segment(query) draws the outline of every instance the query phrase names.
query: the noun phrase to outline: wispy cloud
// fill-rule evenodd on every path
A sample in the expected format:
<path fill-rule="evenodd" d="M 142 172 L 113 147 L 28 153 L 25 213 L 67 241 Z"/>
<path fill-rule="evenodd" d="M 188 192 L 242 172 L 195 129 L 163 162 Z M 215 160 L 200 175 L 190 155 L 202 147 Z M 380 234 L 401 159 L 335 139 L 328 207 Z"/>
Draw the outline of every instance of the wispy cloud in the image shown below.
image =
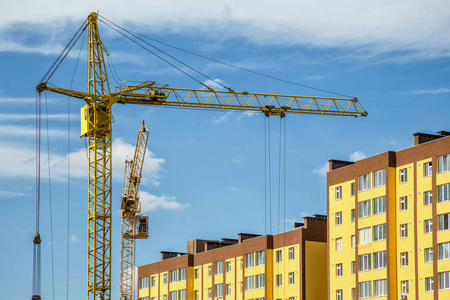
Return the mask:
<path fill-rule="evenodd" d="M 161 210 L 180 210 L 189 207 L 188 203 L 184 204 L 177 201 L 176 197 L 167 195 L 157 196 L 141 190 L 140 195 L 141 208 L 142 212 Z"/>
<path fill-rule="evenodd" d="M 329 170 L 329 163 L 327 162 L 321 166 L 317 168 L 313 169 L 313 173 L 316 174 L 318 174 L 325 177 L 327 173 Z"/>
<path fill-rule="evenodd" d="M 9 198 L 20 197 L 26 194 L 22 193 L 24 192 L 12 191 L 0 190 L 0 198 Z"/>
<path fill-rule="evenodd" d="M 232 192 L 238 192 L 238 188 L 234 186 L 230 187 L 228 187 L 228 190 Z"/>
<path fill-rule="evenodd" d="M 441 94 L 450 93 L 450 88 L 445 88 L 441 87 L 441 88 L 430 90 L 416 90 L 408 91 L 400 93 L 398 94 L 406 94 L 414 95 L 433 94 Z"/>
<path fill-rule="evenodd" d="M 367 155 L 360 151 L 356 151 L 351 154 L 350 153 L 349 160 L 351 161 L 355 161 L 363 159 L 367 157 Z"/>
<path fill-rule="evenodd" d="M 241 163 L 244 157 L 242 154 L 240 154 L 236 156 L 231 159 L 231 162 L 236 164 Z"/>
<path fill-rule="evenodd" d="M 250 111 L 245 111 L 247 112 L 243 112 L 238 115 L 237 120 L 240 121 L 245 118 L 251 118 L 257 116 L 258 112 Z"/>
<path fill-rule="evenodd" d="M 0 122 L 9 121 L 16 121 L 35 120 L 37 115 L 33 114 L 0 114 Z M 48 120 L 67 121 L 68 117 L 67 114 L 50 114 L 47 116 Z M 77 120 L 79 117 L 79 115 L 72 114 L 69 118 L 71 120 Z"/>
<path fill-rule="evenodd" d="M 95 7 L 109 19 L 117 23 L 140 28 L 150 28 L 157 32 L 168 32 L 206 34 L 219 36 L 226 40 L 232 37 L 245 38 L 255 43 L 283 45 L 302 45 L 359 50 L 362 54 L 377 53 L 393 53 L 403 51 L 407 54 L 418 53 L 417 58 L 449 56 L 448 49 L 450 41 L 445 29 L 449 26 L 448 10 L 450 12 L 450 2 L 443 0 L 434 1 L 433 5 L 421 0 L 410 0 L 407 5 L 400 1 L 384 1 L 356 2 L 352 0 L 311 2 L 296 2 L 281 0 L 275 4 L 267 0 L 253 0 L 228 3 L 224 2 L 212 5 L 206 0 L 199 0 L 194 3 L 172 0 L 145 2 L 130 2 L 128 6 L 115 5 L 105 0 L 98 0 Z M 50 36 L 60 35 L 67 31 L 69 27 L 76 28 L 88 15 L 91 4 L 88 0 L 81 0 L 73 4 L 48 0 L 37 1 L 25 0 L 5 2 L 0 13 L 0 27 L 4 33 L 26 27 L 32 36 L 46 31 Z M 34 50 L 26 43 L 18 43 L 3 38 L 0 42 L 0 50 L 29 52 Z M 171 15 L 158 15 L 148 18 L 147 14 L 148 10 L 161 11 L 171 6 Z M 42 46 L 38 51 L 50 53 L 57 51 L 46 45 L 65 44 L 52 42 Z M 45 14 L 45 18 L 36 17 Z M 411 16 L 420 16 L 420 18 L 411 18 Z M 52 10 L 44 9 L 51 6 Z M 257 4 L 258 10 L 253 9 Z M 347 18 L 340 16 L 352 16 Z"/>
<path fill-rule="evenodd" d="M 73 243 L 78 243 L 79 242 L 79 238 L 76 236 L 72 235 L 70 238 L 70 242 Z"/>
<path fill-rule="evenodd" d="M 35 175 L 35 167 L 36 157 L 34 148 L 31 148 L 10 143 L 3 143 L 0 147 L 0 162 L 3 170 L 8 170 L 8 172 L 0 172 L 0 178 L 23 177 L 33 178 Z M 51 173 L 52 179 L 63 180 L 67 180 L 67 169 L 68 163 L 70 160 L 70 173 L 72 178 L 83 178 L 87 176 L 88 164 L 87 151 L 83 148 L 70 153 L 66 155 L 51 153 L 50 157 Z M 112 146 L 112 151 L 114 154 L 112 158 L 113 179 L 123 182 L 125 170 L 125 159 L 132 159 L 135 150 L 134 146 L 124 142 L 122 139 L 114 139 Z M 144 161 L 143 172 L 143 182 L 148 182 L 156 186 L 159 185 L 159 175 L 162 171 L 165 160 L 161 158 L 156 158 L 152 152 L 147 149 Z M 48 173 L 47 167 L 48 165 L 48 158 L 46 154 L 41 157 L 42 176 L 46 177 Z"/>
<path fill-rule="evenodd" d="M 212 122 L 214 125 L 218 125 L 222 123 L 226 122 L 233 113 L 234 112 L 229 111 L 219 117 L 213 117 Z"/>

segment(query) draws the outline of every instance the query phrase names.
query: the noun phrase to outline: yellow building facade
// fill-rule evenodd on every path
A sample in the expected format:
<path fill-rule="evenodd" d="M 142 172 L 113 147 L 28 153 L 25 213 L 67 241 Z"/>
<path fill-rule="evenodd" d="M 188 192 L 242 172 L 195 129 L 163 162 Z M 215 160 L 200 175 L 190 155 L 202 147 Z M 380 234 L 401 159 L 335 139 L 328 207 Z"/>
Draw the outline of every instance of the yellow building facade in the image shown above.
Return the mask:
<path fill-rule="evenodd" d="M 138 267 L 139 289 L 139 300 L 208 300 L 212 299 L 231 300 L 314 300 L 327 299 L 327 248 L 326 239 L 327 225 L 326 216 L 316 215 L 312 217 L 305 217 L 304 223 L 297 223 L 294 230 L 276 235 L 261 236 L 249 234 L 239 234 L 237 239 L 223 239 L 219 241 L 199 240 L 192 240 L 187 243 L 187 253 L 162 252 L 162 261 Z"/>
<path fill-rule="evenodd" d="M 356 299 L 408 299 L 427 300 L 450 299 L 450 233 L 449 229 L 450 205 L 450 132 L 440 132 L 436 135 L 415 133 L 415 147 L 395 152 L 390 151 L 354 162 L 330 160 L 327 178 L 328 200 L 328 300 Z"/>

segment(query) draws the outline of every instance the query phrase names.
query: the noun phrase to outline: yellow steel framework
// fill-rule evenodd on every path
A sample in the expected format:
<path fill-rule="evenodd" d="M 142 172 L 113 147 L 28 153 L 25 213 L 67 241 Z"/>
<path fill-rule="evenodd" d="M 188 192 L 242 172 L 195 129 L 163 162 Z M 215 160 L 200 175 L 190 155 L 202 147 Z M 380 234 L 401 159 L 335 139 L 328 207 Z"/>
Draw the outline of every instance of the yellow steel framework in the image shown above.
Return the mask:
<path fill-rule="evenodd" d="M 109 300 L 111 287 L 110 269 L 111 265 L 111 147 L 111 106 L 116 103 L 121 103 L 154 105 L 205 109 L 220 109 L 244 111 L 257 111 L 262 112 L 267 116 L 276 115 L 284 117 L 286 113 L 296 113 L 364 117 L 368 113 L 361 108 L 357 99 L 324 97 L 312 97 L 289 95 L 227 91 L 174 88 L 167 85 L 158 85 L 154 82 L 134 83 L 123 82 L 114 92 L 110 91 L 103 53 L 107 53 L 100 39 L 97 23 L 98 14 L 91 13 L 85 26 L 89 28 L 88 61 L 88 77 L 87 92 L 78 91 L 56 87 L 49 87 L 46 81 L 41 82 L 36 88 L 39 93 L 45 90 L 85 100 L 88 105 L 82 109 L 82 135 L 89 138 L 89 161 L 88 256 L 87 299 L 94 300 L 96 294 L 102 299 Z"/>
<path fill-rule="evenodd" d="M 134 249 L 135 243 L 135 239 L 143 239 L 148 238 L 148 217 L 140 215 L 136 216 L 141 210 L 139 198 L 139 186 L 142 175 L 142 170 L 149 133 L 149 131 L 143 123 L 139 131 L 133 160 L 126 160 L 126 173 L 125 184 L 122 195 L 121 204 L 122 213 L 121 244 L 120 298 L 120 300 L 133 300 L 134 270 L 134 261 L 135 253 Z"/>

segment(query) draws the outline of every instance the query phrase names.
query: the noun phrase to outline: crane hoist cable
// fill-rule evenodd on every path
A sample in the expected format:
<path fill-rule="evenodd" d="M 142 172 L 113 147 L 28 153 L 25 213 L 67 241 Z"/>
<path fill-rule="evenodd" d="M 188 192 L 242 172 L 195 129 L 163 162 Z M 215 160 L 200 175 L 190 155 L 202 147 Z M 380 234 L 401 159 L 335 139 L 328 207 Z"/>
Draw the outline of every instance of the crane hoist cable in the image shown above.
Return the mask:
<path fill-rule="evenodd" d="M 170 44 L 142 34 L 131 31 L 132 30 L 125 29 L 103 17 L 101 17 L 131 34 L 135 36 L 139 36 L 145 39 L 151 40 L 155 42 L 177 50 L 211 61 L 233 68 L 260 76 L 264 77 L 278 81 L 314 90 L 336 95 L 345 97 L 354 98 L 354 97 L 348 95 L 327 90 L 314 87 L 284 79 L 279 77 L 273 76 L 252 70 L 237 66 L 230 63 L 225 62 L 203 55 L 181 48 Z"/>

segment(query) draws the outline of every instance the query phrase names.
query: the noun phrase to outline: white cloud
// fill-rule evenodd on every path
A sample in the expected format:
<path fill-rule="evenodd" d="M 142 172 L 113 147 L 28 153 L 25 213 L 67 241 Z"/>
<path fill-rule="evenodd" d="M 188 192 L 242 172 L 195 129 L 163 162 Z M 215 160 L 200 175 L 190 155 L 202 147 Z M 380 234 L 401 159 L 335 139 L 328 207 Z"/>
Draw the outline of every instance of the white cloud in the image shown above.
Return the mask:
<path fill-rule="evenodd" d="M 15 137 L 35 137 L 36 135 L 36 131 L 35 127 L 27 126 L 5 125 L 0 125 L 0 136 Z M 49 129 L 49 135 L 53 138 L 63 138 L 67 137 L 67 131 L 56 129 Z M 46 134 L 46 129 L 42 129 L 44 134 Z"/>
<path fill-rule="evenodd" d="M 204 82 L 204 85 L 208 86 L 208 87 L 213 89 L 217 91 L 221 91 L 226 89 L 222 86 L 226 86 L 226 85 L 222 80 L 218 79 L 214 79 L 214 80 L 209 79 Z M 204 88 L 203 86 L 202 89 Z"/>
<path fill-rule="evenodd" d="M 422 95 L 425 94 L 439 94 L 450 93 L 450 88 L 437 88 L 439 89 L 429 90 L 416 90 L 400 93 L 403 94 Z"/>
<path fill-rule="evenodd" d="M 187 208 L 190 204 L 183 204 L 176 201 L 176 197 L 167 195 L 157 196 L 144 191 L 141 191 L 140 193 L 141 211 L 144 212 L 159 210 L 178 210 Z"/>
<path fill-rule="evenodd" d="M 0 172 L 0 178 L 22 177 L 20 176 L 31 177 L 35 177 L 35 166 L 36 160 L 34 147 L 29 148 L 10 143 L 3 143 L 0 147 L 0 164 L 3 170 L 9 170 Z M 67 180 L 67 168 L 68 162 L 70 159 L 70 174 L 72 178 L 85 178 L 88 174 L 88 160 L 85 148 L 83 148 L 66 155 L 50 154 L 51 170 L 52 179 L 63 180 Z M 124 183 L 125 161 L 126 158 L 131 159 L 133 158 L 135 147 L 124 142 L 121 138 L 114 140 L 112 146 L 112 161 L 113 179 Z M 159 173 L 163 170 L 162 166 L 166 160 L 154 157 L 153 153 L 147 149 L 144 161 L 143 172 L 142 176 L 143 182 L 147 181 L 154 185 L 159 185 Z M 41 161 L 41 173 L 43 177 L 47 177 L 48 171 L 48 158 L 46 154 L 42 154 Z"/>
<path fill-rule="evenodd" d="M 227 112 L 220 117 L 213 117 L 212 123 L 215 125 L 218 125 L 227 121 L 232 114 L 234 112 L 229 111 Z"/>
<path fill-rule="evenodd" d="M 259 113 L 261 112 L 249 111 L 244 112 L 240 113 L 238 117 L 237 118 L 238 121 L 242 120 L 244 118 L 251 118 L 255 116 Z"/>
<path fill-rule="evenodd" d="M 325 177 L 327 173 L 329 170 L 329 164 L 327 161 L 325 164 L 320 167 L 314 169 L 313 172 L 313 173 L 318 174 Z"/>
<path fill-rule="evenodd" d="M 238 155 L 232 158 L 231 161 L 231 162 L 236 164 L 241 163 L 243 159 L 243 155 L 241 154 L 239 155 Z"/>
<path fill-rule="evenodd" d="M 0 190 L 0 198 L 9 198 L 20 197 L 26 194 L 16 191 L 12 191 Z"/>
<path fill-rule="evenodd" d="M 450 56 L 448 50 L 450 39 L 445 29 L 450 26 L 450 1 L 438 0 L 431 2 L 420 0 L 412 0 L 407 2 L 383 0 L 371 1 L 361 1 L 347 0 L 297 1 L 281 0 L 276 2 L 265 0 L 254 0 L 242 1 L 232 0 L 211 5 L 210 1 L 202 0 L 187 2 L 174 0 L 134 1 L 125 6 L 105 0 L 100 0 L 95 2 L 95 9 L 110 20 L 128 27 L 150 28 L 154 31 L 162 32 L 191 33 L 214 35 L 224 39 L 234 36 L 243 37 L 258 43 L 275 43 L 281 45 L 303 44 L 322 47 L 355 48 L 361 58 L 370 53 L 383 53 L 395 51 L 417 52 L 422 54 L 417 58 L 426 57 Z M 37 33 L 44 31 L 52 35 L 67 35 L 68 25 L 81 24 L 91 11 L 92 3 L 87 0 L 68 2 L 49 0 L 34 1 L 30 0 L 4 2 L 0 15 L 0 28 L 3 32 L 20 29 L 24 27 Z M 5 38 L 0 41 L 0 49 L 13 51 L 16 47 L 21 51 L 32 51 L 31 47 L 24 46 Z M 156 14 L 148 18 L 149 11 L 165 11 L 167 7 L 171 8 L 171 14 Z M 51 40 L 47 45 L 56 44 Z M 50 47 L 45 51 L 52 52 Z"/>
<path fill-rule="evenodd" d="M 31 120 L 35 120 L 37 115 L 33 114 L 0 114 L 0 120 L 1 122 L 10 121 L 18 121 Z M 67 118 L 67 114 L 49 114 L 48 116 L 48 120 L 67 121 L 68 117 Z M 79 115 L 72 114 L 71 116 L 70 114 L 70 120 L 77 120 L 79 119 Z"/>
<path fill-rule="evenodd" d="M 354 162 L 355 161 L 363 159 L 367 157 L 363 152 L 359 151 L 357 151 L 353 152 L 349 157 L 349 160 Z"/>

